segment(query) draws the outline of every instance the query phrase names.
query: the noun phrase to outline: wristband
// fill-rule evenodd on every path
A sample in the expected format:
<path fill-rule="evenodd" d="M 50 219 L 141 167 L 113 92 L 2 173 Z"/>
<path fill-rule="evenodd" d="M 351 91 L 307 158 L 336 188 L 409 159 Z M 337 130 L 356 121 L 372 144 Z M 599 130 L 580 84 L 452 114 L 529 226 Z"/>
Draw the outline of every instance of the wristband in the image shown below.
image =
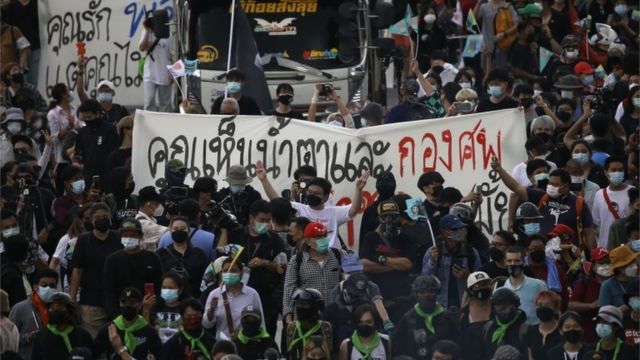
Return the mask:
<path fill-rule="evenodd" d="M 116 352 L 118 353 L 116 354 L 120 355 L 125 352 L 128 352 L 128 348 L 125 346 L 124 346 Z"/>

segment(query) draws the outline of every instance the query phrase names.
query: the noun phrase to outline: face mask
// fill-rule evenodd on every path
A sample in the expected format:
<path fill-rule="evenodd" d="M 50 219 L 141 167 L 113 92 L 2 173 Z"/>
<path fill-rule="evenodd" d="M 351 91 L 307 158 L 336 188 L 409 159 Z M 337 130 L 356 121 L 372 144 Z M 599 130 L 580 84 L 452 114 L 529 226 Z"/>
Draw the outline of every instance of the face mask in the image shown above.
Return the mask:
<path fill-rule="evenodd" d="M 356 331 L 359 337 L 363 337 L 366 338 L 370 337 L 373 333 L 374 331 L 374 327 L 370 325 L 362 324 L 358 324 L 356 328 Z"/>
<path fill-rule="evenodd" d="M 636 277 L 638 273 L 638 265 L 634 263 L 626 267 L 624 271 L 625 275 L 626 275 L 629 277 Z"/>
<path fill-rule="evenodd" d="M 583 84 L 586 85 L 590 85 L 592 84 L 594 80 L 594 76 L 592 75 L 588 75 L 587 77 L 583 78 Z"/>
<path fill-rule="evenodd" d="M 584 165 L 588 163 L 590 159 L 588 153 L 573 153 L 571 158 L 577 161 L 582 165 Z"/>
<path fill-rule="evenodd" d="M 622 16 L 626 14 L 628 10 L 627 5 L 623 4 L 617 4 L 616 6 L 615 4 L 614 11 L 620 16 Z"/>
<path fill-rule="evenodd" d="M 230 93 L 236 93 L 240 92 L 241 88 L 241 83 L 231 81 L 227 83 L 227 91 Z"/>
<path fill-rule="evenodd" d="M 135 249 L 139 247 L 139 239 L 135 238 L 122 237 L 121 242 L 125 250 L 130 250 Z"/>
<path fill-rule="evenodd" d="M 536 263 L 542 263 L 545 259 L 545 251 L 543 250 L 536 250 L 532 252 L 531 251 L 530 256 L 531 260 Z"/>
<path fill-rule="evenodd" d="M 24 81 L 24 74 L 22 73 L 15 73 L 11 75 L 11 81 L 18 84 L 22 84 Z"/>
<path fill-rule="evenodd" d="M 573 91 L 569 90 L 561 90 L 561 97 L 565 99 L 573 99 Z"/>
<path fill-rule="evenodd" d="M 624 172 L 610 172 L 609 175 L 609 182 L 613 185 L 621 185 L 624 180 Z"/>
<path fill-rule="evenodd" d="M 164 206 L 163 208 L 162 204 L 159 204 L 154 211 L 153 217 L 161 217 L 164 213 Z"/>
<path fill-rule="evenodd" d="M 322 199 L 319 197 L 315 195 L 310 194 L 306 196 L 307 204 L 312 207 L 318 206 L 322 203 Z"/>
<path fill-rule="evenodd" d="M 632 102 L 634 106 L 634 107 L 639 108 L 640 108 L 640 98 L 634 98 L 633 97 Z"/>
<path fill-rule="evenodd" d="M 110 219 L 106 219 L 102 218 L 95 221 L 94 220 L 93 227 L 94 229 L 100 232 L 106 232 L 110 229 L 111 223 Z"/>
<path fill-rule="evenodd" d="M 74 194 L 78 195 L 83 193 L 85 189 L 85 181 L 81 179 L 71 183 L 71 190 Z"/>
<path fill-rule="evenodd" d="M 56 289 L 47 286 L 45 287 L 40 286 L 38 290 L 38 295 L 43 302 L 48 303 L 53 295 L 54 294 L 56 293 Z"/>
<path fill-rule="evenodd" d="M 94 129 L 98 128 L 100 125 L 100 120 L 99 118 L 95 118 L 91 120 L 86 120 L 85 123 L 87 127 Z"/>
<path fill-rule="evenodd" d="M 534 89 L 533 94 L 534 97 L 539 96 L 542 94 L 542 90 L 535 90 Z"/>
<path fill-rule="evenodd" d="M 571 59 L 576 59 L 578 56 L 578 51 L 574 50 L 572 51 L 565 51 L 565 54 L 566 58 Z"/>
<path fill-rule="evenodd" d="M 518 277 L 523 273 L 524 267 L 523 265 L 507 265 L 507 270 L 510 276 L 513 277 Z"/>
<path fill-rule="evenodd" d="M 278 101 L 284 105 L 290 105 L 293 99 L 293 96 L 291 95 L 285 94 L 287 95 L 279 95 L 278 97 Z"/>
<path fill-rule="evenodd" d="M 200 330 L 201 328 L 202 316 L 190 316 L 186 317 L 182 317 L 182 324 L 184 329 L 188 331 L 194 332 Z"/>
<path fill-rule="evenodd" d="M 491 289 L 489 288 L 485 288 L 487 289 L 471 290 L 470 291 L 470 295 L 475 298 L 479 300 L 486 300 L 490 298 L 491 294 Z"/>
<path fill-rule="evenodd" d="M 630 248 L 635 252 L 640 252 L 640 240 L 634 240 L 630 241 Z"/>
<path fill-rule="evenodd" d="M 261 323 L 258 321 L 243 321 L 241 322 L 242 328 L 242 333 L 248 337 L 252 337 L 256 336 L 260 333 L 260 329 Z"/>
<path fill-rule="evenodd" d="M 106 93 L 102 92 L 97 94 L 96 100 L 101 103 L 107 103 L 112 101 L 113 97 L 114 96 L 110 93 Z"/>
<path fill-rule="evenodd" d="M 434 23 L 436 20 L 436 15 L 432 14 L 426 14 L 423 18 L 423 21 L 424 19 L 425 23 L 430 24 Z"/>
<path fill-rule="evenodd" d="M 48 312 L 48 319 L 50 324 L 56 325 L 60 325 L 64 324 L 67 320 L 68 316 L 67 312 L 63 310 L 51 310 L 49 311 Z"/>
<path fill-rule="evenodd" d="M 602 339 L 609 337 L 612 333 L 612 326 L 609 324 L 604 324 L 600 323 L 596 325 L 596 332 L 598 336 Z"/>
<path fill-rule="evenodd" d="M 131 321 L 136 318 L 138 314 L 137 307 L 133 306 L 123 306 L 125 307 L 121 307 L 121 313 L 124 319 Z"/>
<path fill-rule="evenodd" d="M 8 238 L 12 236 L 18 235 L 20 232 L 19 227 L 14 227 L 2 231 L 2 235 L 4 239 Z"/>
<path fill-rule="evenodd" d="M 534 180 L 538 183 L 546 181 L 549 179 L 549 174 L 547 173 L 541 173 L 534 175 Z"/>
<path fill-rule="evenodd" d="M 582 183 L 584 180 L 584 176 L 575 176 L 571 175 L 571 180 L 572 184 L 582 184 Z"/>
<path fill-rule="evenodd" d="M 534 234 L 538 234 L 540 231 L 540 224 L 538 223 L 529 223 L 523 225 L 525 235 L 529 236 Z"/>
<path fill-rule="evenodd" d="M 488 90 L 488 94 L 495 97 L 500 97 L 503 95 L 502 88 L 499 86 L 490 86 Z"/>
<path fill-rule="evenodd" d="M 544 322 L 549 321 L 553 319 L 555 315 L 555 311 L 551 308 L 547 307 L 539 307 L 537 308 L 536 309 L 536 314 L 539 320 Z"/>
<path fill-rule="evenodd" d="M 12 121 L 7 126 L 7 131 L 12 134 L 15 135 L 20 133 L 22 129 L 22 124 L 18 122 Z"/>
<path fill-rule="evenodd" d="M 501 321 L 499 322 L 506 323 L 513 319 L 514 316 L 516 312 L 515 306 L 511 306 L 499 312 L 495 311 L 497 319 Z"/>
<path fill-rule="evenodd" d="M 640 297 L 630 297 L 628 302 L 629 306 L 633 311 L 637 311 L 640 310 Z"/>
<path fill-rule="evenodd" d="M 565 111 L 557 111 L 556 114 L 560 121 L 566 123 L 570 121 L 572 116 L 572 113 Z M 544 111 L 543 110 L 541 115 L 544 115 Z"/>
<path fill-rule="evenodd" d="M 316 319 L 318 316 L 318 312 L 314 308 L 310 308 L 296 307 L 295 311 L 297 319 L 301 321 L 308 321 Z"/>
<path fill-rule="evenodd" d="M 323 254 L 327 252 L 329 247 L 329 238 L 325 237 L 316 240 L 316 248 L 315 246 L 316 251 Z"/>
<path fill-rule="evenodd" d="M 70 103 L 74 101 L 75 99 L 75 95 L 73 91 L 69 91 L 68 95 L 69 101 Z"/>
<path fill-rule="evenodd" d="M 179 243 L 183 243 L 187 241 L 188 239 L 189 234 L 188 231 L 182 230 L 176 230 L 171 233 L 172 238 L 174 242 Z"/>
<path fill-rule="evenodd" d="M 547 185 L 546 193 L 552 198 L 556 198 L 560 196 L 559 189 L 558 187 L 551 185 Z"/>
<path fill-rule="evenodd" d="M 578 330 L 569 330 L 571 331 L 564 332 L 562 336 L 565 341 L 571 343 L 578 343 L 581 339 L 582 335 L 582 331 Z"/>
<path fill-rule="evenodd" d="M 490 250 L 490 256 L 493 261 L 498 262 L 502 261 L 505 257 L 505 253 L 503 252 L 499 249 L 495 247 L 490 247 L 489 252 Z"/>
<path fill-rule="evenodd" d="M 254 231 L 259 234 L 263 234 L 267 233 L 269 225 L 269 223 L 255 223 L 253 226 Z"/>
<path fill-rule="evenodd" d="M 176 289 L 163 289 L 165 288 L 161 289 L 161 294 L 160 294 L 163 300 L 167 303 L 173 303 L 178 300 L 178 290 Z"/>
<path fill-rule="evenodd" d="M 236 273 L 230 273 L 226 272 L 228 273 L 223 273 L 222 276 L 223 283 L 229 286 L 231 286 L 235 285 L 239 283 L 241 279 L 240 275 Z"/>
<path fill-rule="evenodd" d="M 467 234 L 466 228 L 462 228 L 462 229 L 453 230 L 451 233 L 451 239 L 457 242 L 463 242 L 466 240 Z"/>
<path fill-rule="evenodd" d="M 434 297 L 430 297 L 426 298 L 421 298 L 417 301 L 421 309 L 426 312 L 430 312 L 434 310 L 436 305 L 436 298 Z"/>
<path fill-rule="evenodd" d="M 605 277 L 609 277 L 610 275 L 611 264 L 601 264 L 595 266 L 595 273 L 600 276 Z"/>
<path fill-rule="evenodd" d="M 462 82 L 458 84 L 460 85 L 462 89 L 467 89 L 471 88 L 471 83 L 469 82 Z"/>
<path fill-rule="evenodd" d="M 233 193 L 238 193 L 244 191 L 246 185 L 242 184 L 230 184 L 229 187 L 230 192 Z"/>

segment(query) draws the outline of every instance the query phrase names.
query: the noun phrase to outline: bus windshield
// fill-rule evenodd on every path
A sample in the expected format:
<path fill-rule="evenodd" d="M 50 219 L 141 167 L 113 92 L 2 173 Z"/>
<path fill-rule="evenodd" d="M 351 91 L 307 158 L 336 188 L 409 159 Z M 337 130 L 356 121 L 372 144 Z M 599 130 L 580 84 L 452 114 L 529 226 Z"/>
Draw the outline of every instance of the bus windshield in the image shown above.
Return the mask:
<path fill-rule="evenodd" d="M 260 56 L 270 55 L 279 56 L 318 69 L 332 69 L 353 66 L 360 62 L 359 50 L 347 60 L 339 55 L 338 8 L 342 0 L 268 0 L 266 1 L 241 1 L 242 8 L 247 17 L 257 45 Z M 203 1 L 194 13 L 196 24 L 191 44 L 200 62 L 200 69 L 226 71 L 230 22 L 229 1 Z M 265 70 L 274 69 L 287 70 L 273 65 L 265 66 Z"/>

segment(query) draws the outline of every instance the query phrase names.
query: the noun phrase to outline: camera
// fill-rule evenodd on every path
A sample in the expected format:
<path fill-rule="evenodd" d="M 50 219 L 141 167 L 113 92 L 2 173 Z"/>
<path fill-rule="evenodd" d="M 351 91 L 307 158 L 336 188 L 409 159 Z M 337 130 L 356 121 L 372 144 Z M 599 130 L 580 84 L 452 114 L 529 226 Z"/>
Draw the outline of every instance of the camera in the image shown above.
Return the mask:
<path fill-rule="evenodd" d="M 606 87 L 595 90 L 595 95 L 590 101 L 591 106 L 594 113 L 600 113 L 604 114 L 611 115 L 612 109 L 615 109 L 616 101 L 615 103 L 613 92 L 610 88 Z"/>
<path fill-rule="evenodd" d="M 212 200 L 209 204 L 209 210 L 202 213 L 202 220 L 203 226 L 206 226 L 210 228 L 218 227 L 230 230 L 240 226 L 236 218 L 230 211 L 224 208 L 218 203 Z"/>
<path fill-rule="evenodd" d="M 165 204 L 164 206 L 168 213 L 173 215 L 178 214 L 179 210 L 179 206 L 180 202 L 188 197 L 188 192 L 189 188 L 185 186 L 172 186 L 165 190 L 163 194 L 166 198 Z"/>
<path fill-rule="evenodd" d="M 320 96 L 328 96 L 331 92 L 333 88 L 333 86 L 332 85 L 327 83 L 328 84 L 323 84 L 322 87 L 321 91 L 317 94 Z"/>

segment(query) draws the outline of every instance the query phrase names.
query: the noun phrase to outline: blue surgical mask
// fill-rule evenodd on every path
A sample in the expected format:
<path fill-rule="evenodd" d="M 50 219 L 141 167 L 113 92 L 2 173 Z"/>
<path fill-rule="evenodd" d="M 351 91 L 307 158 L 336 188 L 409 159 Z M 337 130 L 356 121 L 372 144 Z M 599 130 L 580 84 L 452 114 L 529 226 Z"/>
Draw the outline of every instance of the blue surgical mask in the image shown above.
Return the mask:
<path fill-rule="evenodd" d="M 600 323 L 596 325 L 596 332 L 598 336 L 602 339 L 609 337 L 612 333 L 612 326 L 609 324 L 604 324 Z"/>
<path fill-rule="evenodd" d="M 15 135 L 19 134 L 22 130 L 22 125 L 20 122 L 12 121 L 7 124 L 7 131 L 13 135 Z"/>
<path fill-rule="evenodd" d="M 71 183 L 71 190 L 74 194 L 78 195 L 83 193 L 85 189 L 85 181 L 82 179 Z"/>
<path fill-rule="evenodd" d="M 636 311 L 640 310 L 640 297 L 636 296 L 634 297 L 630 297 L 628 303 L 629 303 L 629 307 L 634 311 Z"/>
<path fill-rule="evenodd" d="M 458 84 L 460 85 L 462 89 L 467 89 L 471 88 L 471 83 L 469 82 L 462 82 Z"/>
<path fill-rule="evenodd" d="M 500 86 L 490 86 L 489 85 L 488 94 L 493 96 L 496 97 L 501 97 L 503 94 L 502 87 Z"/>
<path fill-rule="evenodd" d="M 253 225 L 253 227 L 254 231 L 259 234 L 263 234 L 267 233 L 269 225 L 269 223 L 262 223 L 258 222 Z"/>
<path fill-rule="evenodd" d="M 75 99 L 75 95 L 74 91 L 70 91 L 68 92 L 69 102 L 72 103 Z"/>
<path fill-rule="evenodd" d="M 242 90 L 241 89 L 242 86 L 240 82 L 229 81 L 226 86 L 229 93 L 238 93 Z"/>
<path fill-rule="evenodd" d="M 524 224 L 524 231 L 525 235 L 529 236 L 531 235 L 540 233 L 540 224 L 538 223 L 527 223 L 529 224 Z"/>
<path fill-rule="evenodd" d="M 613 185 L 621 185 L 624 180 L 624 172 L 610 172 L 609 175 L 609 182 Z"/>
<path fill-rule="evenodd" d="M 48 303 L 49 303 L 51 298 L 57 291 L 55 288 L 47 287 L 40 286 L 38 289 L 38 295 L 43 302 Z"/>
<path fill-rule="evenodd" d="M 167 303 L 173 303 L 178 300 L 178 290 L 176 289 L 168 289 L 162 288 L 161 290 L 161 294 L 160 294 L 163 300 Z"/>
<path fill-rule="evenodd" d="M 328 237 L 324 237 L 316 240 L 316 251 L 323 254 L 327 252 L 329 247 L 329 243 L 330 241 Z"/>
<path fill-rule="evenodd" d="M 561 90 L 561 98 L 566 99 L 573 99 L 574 97 L 574 92 L 570 90 Z"/>
<path fill-rule="evenodd" d="M 583 79 L 583 83 L 586 85 L 590 85 L 592 84 L 594 80 L 594 76 L 593 75 L 589 75 L 584 78 Z"/>
<path fill-rule="evenodd" d="M 103 103 L 107 103 L 112 101 L 113 100 L 113 96 L 111 93 L 101 92 L 99 93 L 98 93 L 96 98 L 98 102 Z"/>
<path fill-rule="evenodd" d="M 230 184 L 229 187 L 230 192 L 233 193 L 238 193 L 244 191 L 244 190 L 246 186 L 243 184 Z"/>
<path fill-rule="evenodd" d="M 616 6 L 615 4 L 614 10 L 619 16 L 623 16 L 627 13 L 628 9 L 627 5 L 623 4 L 617 4 Z"/>
<path fill-rule="evenodd" d="M 547 180 L 549 179 L 549 174 L 547 173 L 540 173 L 535 175 L 534 176 L 534 180 L 536 180 L 536 182 Z"/>
<path fill-rule="evenodd" d="M 125 250 L 129 250 L 134 249 L 139 247 L 139 239 L 135 238 L 122 237 L 121 242 Z"/>
<path fill-rule="evenodd" d="M 635 252 L 640 252 L 640 239 L 636 240 L 634 240 L 630 241 L 630 248 Z"/>
<path fill-rule="evenodd" d="M 235 273 L 231 273 L 227 272 L 222 274 L 222 280 L 224 284 L 232 286 L 237 284 L 240 282 L 241 278 L 239 274 Z"/>
<path fill-rule="evenodd" d="M 2 230 L 2 235 L 4 239 L 5 239 L 12 236 L 18 235 L 20 232 L 19 227 L 14 227 L 8 229 Z"/>
<path fill-rule="evenodd" d="M 589 162 L 590 158 L 588 153 L 573 153 L 571 158 L 577 161 L 582 165 L 586 165 Z"/>

